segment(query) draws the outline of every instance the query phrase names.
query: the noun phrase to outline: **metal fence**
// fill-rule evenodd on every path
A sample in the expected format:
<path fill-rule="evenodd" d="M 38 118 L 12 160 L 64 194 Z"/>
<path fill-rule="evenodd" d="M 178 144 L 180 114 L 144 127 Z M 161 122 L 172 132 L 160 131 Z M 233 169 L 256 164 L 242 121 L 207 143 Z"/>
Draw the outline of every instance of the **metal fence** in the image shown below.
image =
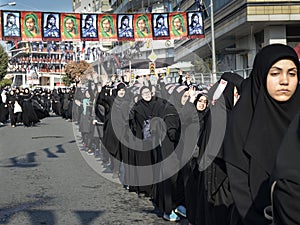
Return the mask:
<path fill-rule="evenodd" d="M 196 73 L 192 75 L 196 83 L 200 83 L 208 85 L 212 83 L 213 83 L 213 78 L 212 73 Z M 248 77 L 250 73 L 252 68 L 247 68 L 245 69 L 236 70 L 230 71 L 231 72 L 233 72 L 238 74 L 244 78 L 246 78 Z M 226 72 L 230 72 L 229 71 L 225 71 L 221 72 L 217 72 L 216 76 L 218 80 L 224 72 Z"/>

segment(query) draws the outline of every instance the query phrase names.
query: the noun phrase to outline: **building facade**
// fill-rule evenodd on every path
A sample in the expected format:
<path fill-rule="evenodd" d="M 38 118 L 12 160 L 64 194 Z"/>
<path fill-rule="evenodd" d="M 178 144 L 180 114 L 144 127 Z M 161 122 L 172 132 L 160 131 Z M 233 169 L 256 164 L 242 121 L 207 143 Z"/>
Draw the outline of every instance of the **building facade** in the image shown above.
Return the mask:
<path fill-rule="evenodd" d="M 219 73 L 232 70 L 237 71 L 242 75 L 247 76 L 249 70 L 252 66 L 253 61 L 256 54 L 263 46 L 274 43 L 281 43 L 294 47 L 300 42 L 300 32 L 299 28 L 300 24 L 300 5 L 299 1 L 258 0 L 220 0 L 213 1 L 214 17 L 213 15 L 214 27 L 215 47 L 217 71 Z M 211 0 L 204 0 L 203 4 L 205 19 L 204 23 L 205 31 L 205 39 L 183 40 L 175 44 L 175 61 L 188 60 L 191 52 L 195 53 L 201 58 L 211 58 L 212 54 L 211 43 L 212 36 L 210 10 L 211 4 Z M 186 0 L 178 3 L 175 7 L 181 6 L 181 10 L 186 10 L 195 9 L 195 2 Z"/>

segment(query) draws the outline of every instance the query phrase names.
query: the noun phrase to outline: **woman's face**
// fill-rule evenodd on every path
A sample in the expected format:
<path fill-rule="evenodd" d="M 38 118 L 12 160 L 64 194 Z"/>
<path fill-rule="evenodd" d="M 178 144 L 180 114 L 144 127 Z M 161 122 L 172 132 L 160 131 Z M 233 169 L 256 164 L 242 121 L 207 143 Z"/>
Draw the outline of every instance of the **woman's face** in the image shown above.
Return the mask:
<path fill-rule="evenodd" d="M 189 91 L 185 91 L 185 92 L 182 97 L 181 100 L 181 104 L 184 105 L 185 105 L 189 97 Z"/>
<path fill-rule="evenodd" d="M 125 92 L 126 92 L 124 88 L 123 88 L 119 90 L 118 91 L 117 93 L 118 97 L 123 98 L 125 96 Z"/>
<path fill-rule="evenodd" d="M 289 100 L 293 95 L 295 92 L 298 85 L 297 67 L 293 61 L 288 59 L 278 60 L 275 64 L 273 64 L 269 70 L 267 77 L 267 83 L 266 81 L 267 90 L 270 96 L 275 100 L 280 102 L 284 102 Z"/>
<path fill-rule="evenodd" d="M 151 93 L 150 89 L 146 88 L 142 90 L 141 94 L 142 98 L 146 101 L 151 101 L 152 97 L 152 93 Z"/>
<path fill-rule="evenodd" d="M 207 105 L 208 101 L 206 96 L 201 96 L 198 101 L 196 107 L 197 110 L 200 111 L 204 111 L 207 107 Z"/>

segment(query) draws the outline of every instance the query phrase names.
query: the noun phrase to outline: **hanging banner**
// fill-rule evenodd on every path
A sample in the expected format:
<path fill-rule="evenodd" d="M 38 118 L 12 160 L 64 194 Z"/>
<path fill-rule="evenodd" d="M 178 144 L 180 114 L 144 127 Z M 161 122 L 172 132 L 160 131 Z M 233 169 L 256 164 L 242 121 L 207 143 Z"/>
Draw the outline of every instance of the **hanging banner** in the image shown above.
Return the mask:
<path fill-rule="evenodd" d="M 170 38 L 173 39 L 183 39 L 187 38 L 187 31 L 186 27 L 187 21 L 186 13 L 182 12 L 174 12 L 169 14 L 169 18 L 170 30 Z"/>
<path fill-rule="evenodd" d="M 43 26 L 42 31 L 43 31 L 43 35 L 42 37 L 44 41 L 59 41 L 61 40 L 60 21 L 60 14 L 58 13 L 48 13 L 44 12 L 46 13 L 42 13 L 42 22 Z"/>
<path fill-rule="evenodd" d="M 60 15 L 60 20 L 62 21 L 61 26 L 61 36 L 63 41 L 80 41 L 80 31 L 79 27 L 80 23 L 80 14 L 73 14 L 63 13 L 61 14 Z"/>
<path fill-rule="evenodd" d="M 42 39 L 41 24 L 42 24 L 41 19 L 41 12 L 21 12 L 21 24 L 22 40 L 29 41 L 38 41 Z"/>
<path fill-rule="evenodd" d="M 96 14 L 81 14 L 81 25 L 80 23 L 81 29 L 81 40 L 86 41 L 97 41 L 99 40 L 98 33 L 98 28 L 96 22 L 97 24 L 98 18 L 97 20 L 98 15 Z"/>
<path fill-rule="evenodd" d="M 2 39 L 6 41 L 17 41 L 21 40 L 20 18 L 20 12 L 18 11 L 2 11 L 2 22 L 1 20 L 2 26 Z"/>
<path fill-rule="evenodd" d="M 134 41 L 134 37 L 133 22 L 133 15 L 131 14 L 121 14 L 117 16 L 117 20 L 118 30 L 117 28 L 118 34 L 118 40 L 121 41 Z"/>
<path fill-rule="evenodd" d="M 51 12 L 17 11 L 6 10 L 8 11 L 0 11 L 2 17 L 0 23 L 0 39 L 7 41 L 11 41 L 16 42 L 21 40 L 28 41 L 96 41 L 102 40 L 105 41 L 139 41 L 181 39 L 204 38 L 204 32 L 203 15 L 201 11 L 161 13 L 114 14 L 82 13 L 55 13 Z"/>
<path fill-rule="evenodd" d="M 204 36 L 204 28 L 203 23 L 202 12 L 198 11 L 193 11 L 195 12 L 187 12 L 188 26 L 188 34 L 189 38 L 203 38 Z"/>
<path fill-rule="evenodd" d="M 134 32 L 135 30 L 134 34 L 135 40 L 144 40 L 151 39 L 153 38 L 152 33 L 152 14 L 135 14 L 134 17 L 134 25 L 135 23 Z"/>
<path fill-rule="evenodd" d="M 116 22 L 116 15 L 112 14 L 101 14 L 98 16 L 99 32 L 99 39 L 102 40 L 118 41 Z"/>
<path fill-rule="evenodd" d="M 170 34 L 168 17 L 168 13 L 158 13 L 160 14 L 155 13 L 153 14 L 152 15 L 152 20 L 153 34 L 153 38 L 154 40 L 163 39 L 170 39 Z"/>

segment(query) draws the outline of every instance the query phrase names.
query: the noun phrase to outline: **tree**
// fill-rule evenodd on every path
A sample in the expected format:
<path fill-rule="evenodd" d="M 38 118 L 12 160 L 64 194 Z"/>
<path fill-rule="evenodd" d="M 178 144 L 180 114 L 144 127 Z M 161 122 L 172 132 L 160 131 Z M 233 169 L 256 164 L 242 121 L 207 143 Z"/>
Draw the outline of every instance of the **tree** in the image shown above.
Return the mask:
<path fill-rule="evenodd" d="M 12 82 L 10 79 L 4 79 L 0 80 L 0 89 L 6 87 L 7 86 L 11 86 Z"/>
<path fill-rule="evenodd" d="M 8 62 L 8 55 L 3 46 L 1 44 L 0 46 L 0 80 L 2 80 L 4 76 L 5 76 L 7 72 Z"/>
<path fill-rule="evenodd" d="M 93 72 L 93 67 L 87 62 L 83 60 L 82 61 L 76 62 L 77 61 L 72 61 L 65 65 L 65 73 L 66 75 L 69 79 L 71 83 L 77 83 L 81 81 L 83 82 L 87 80 L 89 75 Z"/>

